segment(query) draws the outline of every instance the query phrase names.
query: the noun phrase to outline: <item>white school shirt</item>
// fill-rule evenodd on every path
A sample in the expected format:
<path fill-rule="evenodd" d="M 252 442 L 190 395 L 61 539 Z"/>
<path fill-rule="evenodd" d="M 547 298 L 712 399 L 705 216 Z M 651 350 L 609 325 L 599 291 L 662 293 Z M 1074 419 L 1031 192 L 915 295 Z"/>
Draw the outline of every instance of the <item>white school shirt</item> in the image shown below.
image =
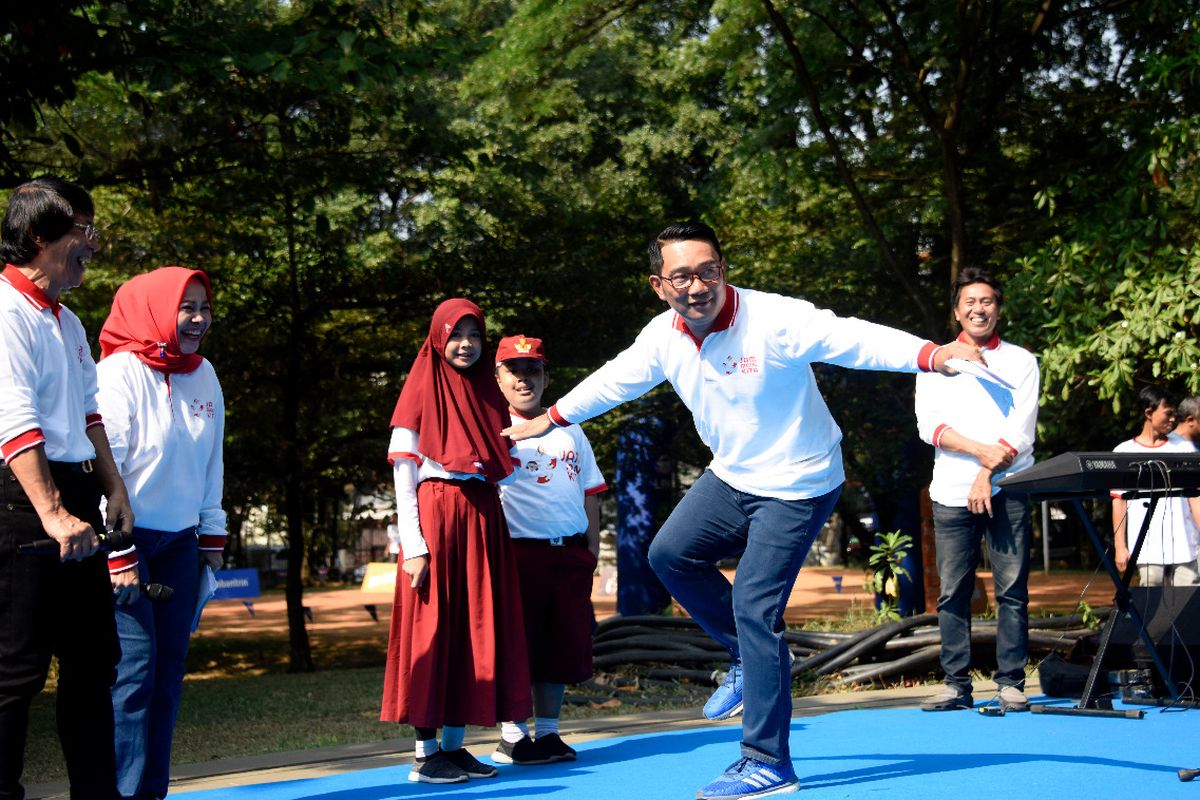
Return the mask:
<path fill-rule="evenodd" d="M 514 443 L 517 479 L 501 488 L 501 499 L 511 538 L 548 539 L 587 533 L 588 520 L 584 503 L 585 496 L 601 493 L 608 488 L 597 464 L 589 440 L 579 425 L 572 425 L 562 428 L 556 427 L 541 436 Z M 514 421 L 526 418 L 510 412 Z"/>
<path fill-rule="evenodd" d="M 632 345 L 580 383 L 549 410 L 554 423 L 582 422 L 645 393 L 666 379 L 692 413 L 698 434 L 715 456 L 708 468 L 733 488 L 752 494 L 790 500 L 820 497 L 845 482 L 839 443 L 842 436 L 821 395 L 810 365 L 817 361 L 851 368 L 912 372 L 931 368 L 935 345 L 898 330 L 852 318 L 841 318 L 806 301 L 727 285 L 725 304 L 710 333 L 698 344 L 677 312 L 669 309 L 649 321 Z"/>
<path fill-rule="evenodd" d="M 55 302 L 11 264 L 0 275 L 0 453 L 7 462 L 23 451 L 42 444 L 47 460 L 59 462 L 79 462 L 95 458 L 96 452 L 85 430 L 101 423 L 96 398 L 96 371 L 82 323 L 67 307 Z"/>
<path fill-rule="evenodd" d="M 1200 534 L 1186 497 L 1162 497 L 1158 502 L 1137 560 L 1137 564 L 1169 565 L 1194 562 L 1200 552 Z M 1164 443 L 1153 447 L 1142 444 L 1133 439 L 1123 442 L 1114 448 L 1114 452 L 1139 453 L 1196 453 L 1196 448 L 1190 440 L 1172 432 Z M 1127 501 L 1126 526 L 1126 544 L 1131 554 L 1151 501 L 1147 498 L 1137 498 Z M 1144 486 L 1161 488 L 1148 477 Z M 1114 490 L 1110 495 L 1117 498 L 1121 492 Z"/>
<path fill-rule="evenodd" d="M 103 359 L 97 366 L 100 407 L 114 461 L 125 484 L 137 527 L 174 533 L 197 525 L 200 550 L 221 552 L 226 539 L 226 515 L 221 505 L 223 490 L 223 441 L 225 409 L 221 387 L 211 363 L 204 359 L 194 372 L 170 374 L 153 369 L 129 352 L 117 352 Z M 110 568 L 116 569 L 117 552 L 111 555 Z M 131 566 L 128 561 L 120 561 L 121 568 Z"/>
<path fill-rule="evenodd" d="M 1010 390 L 978 377 L 962 374 L 949 376 L 936 373 L 920 374 L 916 381 L 915 408 L 920 438 L 935 447 L 933 478 L 929 488 L 930 498 L 945 507 L 965 507 L 970 489 L 981 468 L 980 464 L 972 455 L 940 449 L 940 440 L 945 431 L 951 429 L 972 440 L 1004 446 L 1015 455 L 1008 469 L 992 474 L 993 495 L 1001 490 L 993 484 L 1001 478 L 1033 465 L 1040 386 L 1040 379 L 1037 360 L 1029 351 L 995 336 L 982 349 L 989 369 L 1016 388 Z"/>
<path fill-rule="evenodd" d="M 404 560 L 427 554 L 428 548 L 421 530 L 417 500 L 417 487 L 419 482 L 432 478 L 456 480 L 484 480 L 483 474 L 454 472 L 445 469 L 438 463 L 420 453 L 418 449 L 418 434 L 416 430 L 393 426 L 389 445 L 388 460 L 392 463 L 397 505 L 397 523 L 402 553 Z M 515 471 L 500 481 L 500 485 L 509 484 L 517 478 Z"/>

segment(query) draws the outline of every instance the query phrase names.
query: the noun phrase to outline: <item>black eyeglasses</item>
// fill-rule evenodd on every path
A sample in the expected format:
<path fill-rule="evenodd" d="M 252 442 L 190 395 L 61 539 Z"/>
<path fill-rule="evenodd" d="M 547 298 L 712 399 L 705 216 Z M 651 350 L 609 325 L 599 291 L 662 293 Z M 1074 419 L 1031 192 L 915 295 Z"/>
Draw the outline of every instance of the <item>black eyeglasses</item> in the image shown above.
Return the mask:
<path fill-rule="evenodd" d="M 94 241 L 98 241 L 100 237 L 100 232 L 93 224 L 89 223 L 86 224 L 85 223 L 73 223 L 74 227 L 81 229 L 84 233 L 85 237 Z"/>
<path fill-rule="evenodd" d="M 719 264 L 704 267 L 694 272 L 687 272 L 675 273 L 670 276 L 657 276 L 662 280 L 668 283 L 677 291 L 682 291 L 690 288 L 696 278 L 706 284 L 715 285 L 720 282 L 722 275 L 722 268 Z"/>

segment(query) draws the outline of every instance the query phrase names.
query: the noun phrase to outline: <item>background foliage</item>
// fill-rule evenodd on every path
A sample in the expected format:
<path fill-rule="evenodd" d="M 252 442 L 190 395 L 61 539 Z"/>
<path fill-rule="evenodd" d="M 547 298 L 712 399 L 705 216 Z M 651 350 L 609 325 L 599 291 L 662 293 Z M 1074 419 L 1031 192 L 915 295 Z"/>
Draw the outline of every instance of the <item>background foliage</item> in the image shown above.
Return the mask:
<path fill-rule="evenodd" d="M 170 262 L 205 268 L 214 278 L 219 323 L 206 347 L 228 395 L 227 503 L 236 520 L 250 505 L 269 504 L 288 521 L 293 669 L 312 667 L 300 615 L 304 552 L 331 546 L 332 512 L 346 484 L 387 485 L 383 448 L 388 412 L 438 300 L 468 295 L 487 309 L 492 336 L 520 331 L 548 339 L 555 396 L 623 347 L 658 307 L 644 282 L 643 242 L 669 220 L 702 217 L 725 239 L 733 283 L 802 296 L 820 305 L 943 340 L 952 335 L 946 289 L 962 265 L 986 265 L 1009 282 L 1003 335 L 1039 353 L 1044 373 L 1040 452 L 1110 447 L 1134 429 L 1128 400 L 1147 380 L 1198 393 L 1197 111 L 1200 58 L 1195 5 L 1181 2 L 863 2 L 740 0 L 134 0 L 100 3 L 52 1 L 6 11 L 0 29 L 0 181 L 9 186 L 43 172 L 64 174 L 93 188 L 106 241 L 83 288 L 68 301 L 97 332 L 115 287 L 128 276 Z M 827 399 L 846 434 L 847 465 L 887 515 L 927 480 L 930 452 L 914 438 L 911 377 L 855 374 L 829 367 L 819 373 Z M 609 475 L 620 412 L 588 426 Z M 674 446 L 682 467 L 703 465 L 705 456 L 684 424 Z"/>

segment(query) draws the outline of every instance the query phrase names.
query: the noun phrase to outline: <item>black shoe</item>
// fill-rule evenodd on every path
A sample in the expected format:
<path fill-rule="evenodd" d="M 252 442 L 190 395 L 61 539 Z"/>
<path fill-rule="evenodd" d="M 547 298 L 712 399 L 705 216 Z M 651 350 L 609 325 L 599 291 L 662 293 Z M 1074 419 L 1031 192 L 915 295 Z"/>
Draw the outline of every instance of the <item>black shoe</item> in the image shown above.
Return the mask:
<path fill-rule="evenodd" d="M 491 757 L 494 762 L 507 764 L 524 765 L 537 765 L 551 763 L 556 759 L 549 756 L 540 745 L 528 736 L 524 736 L 521 740 L 513 743 L 502 740 Z"/>
<path fill-rule="evenodd" d="M 469 779 L 488 778 L 496 777 L 499 773 L 496 767 L 479 762 L 466 748 L 460 748 L 452 751 L 445 751 L 445 755 L 448 760 L 465 772 Z"/>
<path fill-rule="evenodd" d="M 421 782 L 435 784 L 460 783 L 468 781 L 468 774 L 451 760 L 444 751 L 440 750 L 427 757 L 423 758 L 417 758 L 408 776 L 408 780 L 415 782 Z"/>
<path fill-rule="evenodd" d="M 554 762 L 560 762 L 575 761 L 577 757 L 576 751 L 565 743 L 556 732 L 542 736 L 538 736 L 535 742 L 538 748 Z"/>

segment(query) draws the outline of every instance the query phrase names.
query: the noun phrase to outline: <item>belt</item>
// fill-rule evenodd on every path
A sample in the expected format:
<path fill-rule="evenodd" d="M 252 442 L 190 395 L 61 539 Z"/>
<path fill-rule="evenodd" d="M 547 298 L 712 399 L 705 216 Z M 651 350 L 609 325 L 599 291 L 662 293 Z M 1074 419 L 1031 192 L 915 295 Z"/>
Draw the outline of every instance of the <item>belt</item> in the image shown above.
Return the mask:
<path fill-rule="evenodd" d="M 94 465 L 93 460 L 88 459 L 80 462 L 66 462 L 50 461 L 49 463 L 51 468 L 60 470 L 74 474 L 91 474 L 94 470 Z"/>
<path fill-rule="evenodd" d="M 576 534 L 571 536 L 561 537 L 554 537 L 547 539 L 534 539 L 530 541 L 542 542 L 552 547 L 582 547 L 586 548 L 588 545 L 586 534 Z"/>

